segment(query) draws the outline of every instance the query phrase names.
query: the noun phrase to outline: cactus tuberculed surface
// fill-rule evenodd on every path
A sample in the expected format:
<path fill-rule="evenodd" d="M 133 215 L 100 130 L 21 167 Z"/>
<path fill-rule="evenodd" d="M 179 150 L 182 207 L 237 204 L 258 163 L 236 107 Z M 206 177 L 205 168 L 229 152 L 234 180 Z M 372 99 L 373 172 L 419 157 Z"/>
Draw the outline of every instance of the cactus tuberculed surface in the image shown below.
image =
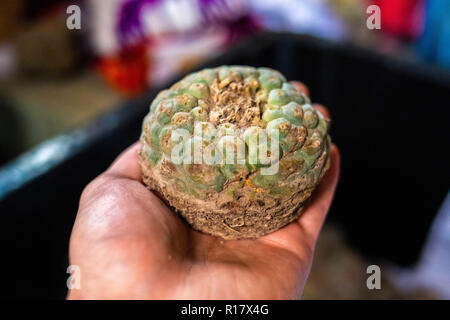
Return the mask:
<path fill-rule="evenodd" d="M 226 239 L 256 238 L 277 230 L 297 218 L 329 165 L 330 139 L 328 135 L 328 124 L 323 115 L 311 106 L 309 98 L 288 82 L 282 74 L 273 69 L 244 66 L 224 66 L 192 73 L 168 89 L 160 92 L 151 104 L 150 111 L 143 121 L 141 140 L 140 161 L 144 183 L 161 196 L 196 230 Z"/>

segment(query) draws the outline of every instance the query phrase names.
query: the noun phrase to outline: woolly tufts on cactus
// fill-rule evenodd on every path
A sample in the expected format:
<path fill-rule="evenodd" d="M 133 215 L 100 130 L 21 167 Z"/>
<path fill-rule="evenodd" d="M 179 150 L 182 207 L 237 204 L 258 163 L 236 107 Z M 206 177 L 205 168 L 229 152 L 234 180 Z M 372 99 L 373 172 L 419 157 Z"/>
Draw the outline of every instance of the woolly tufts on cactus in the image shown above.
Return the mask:
<path fill-rule="evenodd" d="M 309 98 L 288 82 L 282 74 L 273 69 L 242 66 L 223 66 L 192 73 L 176 83 L 169 89 L 161 91 L 151 104 L 149 114 L 144 118 L 141 139 L 140 162 L 144 183 L 166 200 L 185 220 L 195 230 L 227 239 L 256 238 L 277 230 L 299 217 L 307 201 L 329 166 L 330 139 L 328 135 L 328 123 L 321 113 L 311 106 Z"/>

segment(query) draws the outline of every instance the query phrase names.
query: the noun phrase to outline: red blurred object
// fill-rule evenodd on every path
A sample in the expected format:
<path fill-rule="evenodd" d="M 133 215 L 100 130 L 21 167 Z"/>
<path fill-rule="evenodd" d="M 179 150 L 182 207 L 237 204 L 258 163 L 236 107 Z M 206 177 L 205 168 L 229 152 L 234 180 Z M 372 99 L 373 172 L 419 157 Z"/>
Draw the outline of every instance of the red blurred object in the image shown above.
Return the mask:
<path fill-rule="evenodd" d="M 381 16 L 381 31 L 405 38 L 413 39 L 417 38 L 421 32 L 423 24 L 424 10 L 424 0 L 372 0 L 367 2 L 368 5 L 373 4 L 380 6 Z"/>
<path fill-rule="evenodd" d="M 138 45 L 124 49 L 121 53 L 115 56 L 101 58 L 97 66 L 98 70 L 107 83 L 121 93 L 128 96 L 135 96 L 142 92 L 146 89 L 148 84 L 149 60 L 149 56 L 147 52 L 148 46 L 145 42 Z"/>

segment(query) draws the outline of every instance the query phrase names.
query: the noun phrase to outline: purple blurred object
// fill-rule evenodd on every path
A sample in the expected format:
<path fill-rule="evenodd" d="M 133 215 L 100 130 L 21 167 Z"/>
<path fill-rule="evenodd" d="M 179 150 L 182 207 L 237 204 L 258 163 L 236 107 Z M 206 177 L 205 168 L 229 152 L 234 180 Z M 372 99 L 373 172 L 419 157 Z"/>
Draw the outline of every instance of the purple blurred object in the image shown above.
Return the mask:
<path fill-rule="evenodd" d="M 233 22 L 242 17 L 249 12 L 249 9 L 246 1 L 238 0 L 198 0 L 198 3 L 202 18 L 204 23 L 210 23 L 214 24 L 221 23 Z"/>
<path fill-rule="evenodd" d="M 144 7 L 148 5 L 153 5 L 163 0 L 126 0 L 121 6 L 119 10 L 118 31 L 118 36 L 120 43 L 125 44 L 129 44 L 131 37 L 135 37 L 144 38 L 145 36 L 142 24 L 141 13 Z"/>
<path fill-rule="evenodd" d="M 242 20 L 245 16 L 249 14 L 249 8 L 246 1 L 240 0 L 182 0 L 178 1 L 168 0 L 126 0 L 120 5 L 119 12 L 119 17 L 117 27 L 118 39 L 121 44 L 125 46 L 140 41 L 149 36 L 153 31 L 147 28 L 144 21 L 151 22 L 157 20 L 159 30 L 176 32 L 202 28 L 210 25 L 227 24 L 233 24 Z M 178 12 L 180 13 L 180 20 L 175 17 Z"/>

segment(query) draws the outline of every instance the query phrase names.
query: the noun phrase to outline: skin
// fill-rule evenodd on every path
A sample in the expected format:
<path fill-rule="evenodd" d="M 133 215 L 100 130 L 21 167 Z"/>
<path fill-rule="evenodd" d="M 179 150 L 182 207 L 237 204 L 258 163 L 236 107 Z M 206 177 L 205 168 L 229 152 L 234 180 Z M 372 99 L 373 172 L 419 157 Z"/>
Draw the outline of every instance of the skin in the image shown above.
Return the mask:
<path fill-rule="evenodd" d="M 190 228 L 156 195 L 147 189 L 141 180 L 137 152 L 140 146 L 137 142 L 121 154 L 109 168 L 86 187 L 81 196 L 79 208 L 71 236 L 69 252 L 70 264 L 80 266 L 81 288 L 69 290 L 67 299 L 295 299 L 300 298 L 311 267 L 316 242 L 332 200 L 339 176 L 340 156 L 337 148 L 333 145 L 331 149 L 331 166 L 313 195 L 312 199 L 299 219 L 273 233 L 255 240 L 242 240 L 226 241 L 194 231 Z M 330 116 L 322 105 L 314 105 L 326 118 Z M 302 92 L 309 93 L 302 83 L 295 83 Z"/>

